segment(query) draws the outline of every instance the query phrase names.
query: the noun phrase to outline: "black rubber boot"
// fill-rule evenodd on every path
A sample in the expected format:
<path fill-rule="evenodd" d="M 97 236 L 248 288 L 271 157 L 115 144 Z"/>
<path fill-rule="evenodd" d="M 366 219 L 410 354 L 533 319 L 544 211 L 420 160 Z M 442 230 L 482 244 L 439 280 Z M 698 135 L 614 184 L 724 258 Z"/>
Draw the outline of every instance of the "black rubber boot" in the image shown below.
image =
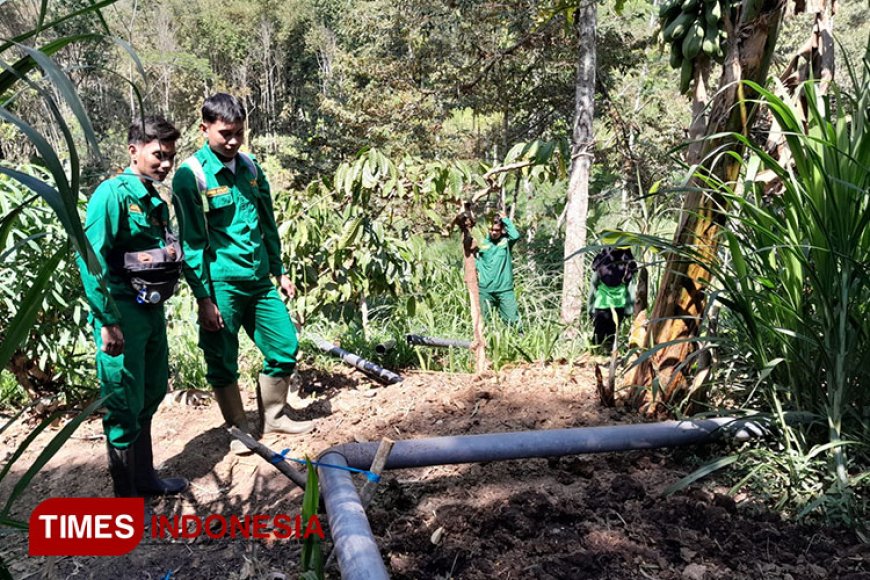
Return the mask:
<path fill-rule="evenodd" d="M 178 477 L 160 478 L 153 466 L 153 456 L 151 432 L 151 420 L 143 421 L 139 436 L 132 446 L 134 453 L 133 457 L 135 466 L 135 488 L 140 496 L 174 495 L 182 492 L 188 488 L 189 484 L 188 480 Z"/>
<path fill-rule="evenodd" d="M 132 446 L 126 449 L 121 449 L 107 444 L 108 451 L 109 469 L 113 484 L 113 489 L 115 497 L 138 497 L 135 481 L 134 472 L 135 470 L 134 459 L 135 452 Z"/>

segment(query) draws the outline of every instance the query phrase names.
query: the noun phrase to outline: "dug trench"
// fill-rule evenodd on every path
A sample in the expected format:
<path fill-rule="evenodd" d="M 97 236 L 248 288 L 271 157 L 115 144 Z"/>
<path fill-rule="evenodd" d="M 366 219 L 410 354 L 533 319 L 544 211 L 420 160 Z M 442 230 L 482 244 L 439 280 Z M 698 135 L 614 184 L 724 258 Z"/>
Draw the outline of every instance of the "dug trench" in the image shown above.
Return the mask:
<path fill-rule="evenodd" d="M 722 481 L 709 478 L 671 496 L 662 492 L 700 464 L 728 450 L 711 447 L 643 451 L 438 467 L 387 472 L 367 513 L 391 576 L 398 579 L 581 578 L 635 579 L 806 578 L 870 579 L 870 549 L 847 531 L 790 522 L 765 508 L 762 499 L 744 491 L 732 497 Z M 463 374 L 411 372 L 397 385 L 379 386 L 352 369 L 341 368 L 329 373 L 309 368 L 299 372 L 308 405 L 295 416 L 319 422 L 314 434 L 298 437 L 265 437 L 263 443 L 292 457 L 314 456 L 332 445 L 349 441 L 365 441 L 627 423 L 638 420 L 632 414 L 599 406 L 591 369 L 582 364 L 512 366 L 480 377 Z M 302 492 L 258 456 L 226 456 L 229 441 L 215 404 L 164 404 L 154 418 L 155 457 L 162 473 L 185 475 L 192 487 L 181 497 L 153 500 L 152 507 L 156 514 L 298 514 L 301 508 Z M 0 553 L 16 578 L 166 578 L 295 578 L 298 574 L 300 542 L 198 537 L 184 540 L 146 539 L 131 554 L 118 557 L 27 557 L 26 535 L 13 534 L 0 537 Z M 24 519 L 42 499 L 58 496 L 108 496 L 110 492 L 100 421 L 88 420 L 37 477 L 16 504 L 14 515 Z M 4 499 L 51 433 L 44 433 L 15 465 L 0 491 Z M 1 435 L 2 448 L 10 453 L 32 430 L 33 424 L 21 420 Z M 250 420 L 255 419 L 253 391 L 246 391 Z M 330 568 L 326 577 L 339 578 L 338 568 Z"/>

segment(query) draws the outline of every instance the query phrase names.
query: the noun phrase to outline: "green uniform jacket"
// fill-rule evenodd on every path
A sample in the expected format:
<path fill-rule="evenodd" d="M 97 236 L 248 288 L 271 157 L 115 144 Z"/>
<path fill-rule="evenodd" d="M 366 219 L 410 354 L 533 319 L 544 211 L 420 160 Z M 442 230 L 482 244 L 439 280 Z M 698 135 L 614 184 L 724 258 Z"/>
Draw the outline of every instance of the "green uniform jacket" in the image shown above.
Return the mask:
<path fill-rule="evenodd" d="M 283 273 L 279 236 L 275 220 L 269 184 L 261 168 L 256 164 L 256 176 L 237 156 L 235 174 L 224 165 L 206 144 L 194 155 L 201 163 L 206 179 L 206 191 L 201 194 L 192 170 L 183 165 L 176 171 L 173 181 L 174 203 L 179 223 L 179 233 L 185 255 L 185 276 L 197 300 L 211 295 L 211 281 L 254 281 Z M 207 216 L 204 210 L 203 201 L 208 204 Z"/>
<path fill-rule="evenodd" d="M 78 261 L 86 296 L 93 315 L 103 325 L 119 324 L 120 316 L 112 299 L 135 299 L 136 293 L 124 275 L 120 266 L 125 252 L 149 250 L 165 246 L 165 230 L 169 217 L 168 206 L 151 185 L 147 186 L 128 168 L 123 173 L 100 184 L 88 202 L 85 226 L 85 233 L 98 259 L 100 270 L 98 277 L 91 274 L 80 256 Z M 101 279 L 106 282 L 105 287 L 99 283 Z"/>
<path fill-rule="evenodd" d="M 494 244 L 488 235 L 485 240 L 480 246 L 476 259 L 476 264 L 478 275 L 479 287 L 481 291 L 490 292 L 500 292 L 513 290 L 512 247 L 521 236 L 510 219 L 504 217 L 503 222 L 506 235 Z"/>

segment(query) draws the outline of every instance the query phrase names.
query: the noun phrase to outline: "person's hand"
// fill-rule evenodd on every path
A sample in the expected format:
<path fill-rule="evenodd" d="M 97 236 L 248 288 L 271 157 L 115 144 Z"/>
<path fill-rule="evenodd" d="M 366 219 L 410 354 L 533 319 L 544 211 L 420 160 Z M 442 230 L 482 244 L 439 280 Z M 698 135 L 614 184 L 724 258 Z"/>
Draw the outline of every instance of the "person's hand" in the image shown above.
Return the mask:
<path fill-rule="evenodd" d="M 100 334 L 102 343 L 101 350 L 110 356 L 117 356 L 123 353 L 124 349 L 124 339 L 123 332 L 118 324 L 102 326 Z"/>
<path fill-rule="evenodd" d="M 293 299 L 295 296 L 296 290 L 295 286 L 288 276 L 282 274 L 278 278 L 279 285 L 282 293 L 289 299 Z"/>
<path fill-rule="evenodd" d="M 205 298 L 198 301 L 198 321 L 202 328 L 209 332 L 216 332 L 224 328 L 224 322 L 218 308 L 211 298 Z"/>

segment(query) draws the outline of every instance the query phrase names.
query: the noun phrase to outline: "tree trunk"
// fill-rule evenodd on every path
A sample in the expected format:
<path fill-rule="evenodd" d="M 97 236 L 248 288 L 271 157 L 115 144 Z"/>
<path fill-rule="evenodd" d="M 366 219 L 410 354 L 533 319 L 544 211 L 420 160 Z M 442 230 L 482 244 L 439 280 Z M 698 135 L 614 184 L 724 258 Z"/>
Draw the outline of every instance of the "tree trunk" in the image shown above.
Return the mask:
<path fill-rule="evenodd" d="M 695 260 L 690 260 L 675 252 L 669 252 L 650 321 L 650 334 L 653 347 L 669 343 L 637 367 L 628 384 L 641 385 L 633 394 L 632 402 L 642 410 L 653 413 L 665 406 L 676 406 L 685 398 L 687 390 L 685 375 L 687 358 L 693 351 L 706 304 L 706 286 L 712 275 L 706 266 L 715 260 L 718 244 L 717 234 L 726 216 L 727 204 L 719 191 L 710 191 L 702 180 L 694 178 L 685 197 L 681 218 L 674 237 L 674 245 L 695 253 Z M 786 3 L 775 0 L 745 0 L 741 7 L 741 19 L 734 27 L 726 15 L 726 28 L 729 34 L 729 44 L 719 90 L 714 97 L 705 132 L 707 136 L 728 132 L 736 132 L 747 135 L 755 110 L 751 100 L 757 96 L 740 81 L 751 80 L 764 85 Z M 705 140 L 701 151 L 699 173 L 731 185 L 737 180 L 744 148 L 734 139 L 726 137 Z M 651 400 L 651 386 L 655 377 L 660 382 L 656 400 Z M 737 158 L 720 153 L 727 150 L 735 153 Z"/>
<path fill-rule="evenodd" d="M 366 294 L 362 293 L 360 296 L 360 309 L 362 321 L 362 325 L 363 337 L 365 341 L 368 341 L 370 336 L 369 327 L 370 327 L 369 320 L 369 311 Z"/>
<path fill-rule="evenodd" d="M 564 323 L 573 324 L 584 310 L 585 260 L 580 250 L 586 246 L 589 196 L 589 178 L 593 157 L 593 127 L 596 57 L 596 4 L 594 0 L 581 0 L 575 18 L 575 24 L 578 36 L 578 62 L 575 89 L 575 113 L 572 140 L 572 164 L 567 195 L 566 214 L 566 230 L 564 252 L 564 271 L 561 314 Z"/>

